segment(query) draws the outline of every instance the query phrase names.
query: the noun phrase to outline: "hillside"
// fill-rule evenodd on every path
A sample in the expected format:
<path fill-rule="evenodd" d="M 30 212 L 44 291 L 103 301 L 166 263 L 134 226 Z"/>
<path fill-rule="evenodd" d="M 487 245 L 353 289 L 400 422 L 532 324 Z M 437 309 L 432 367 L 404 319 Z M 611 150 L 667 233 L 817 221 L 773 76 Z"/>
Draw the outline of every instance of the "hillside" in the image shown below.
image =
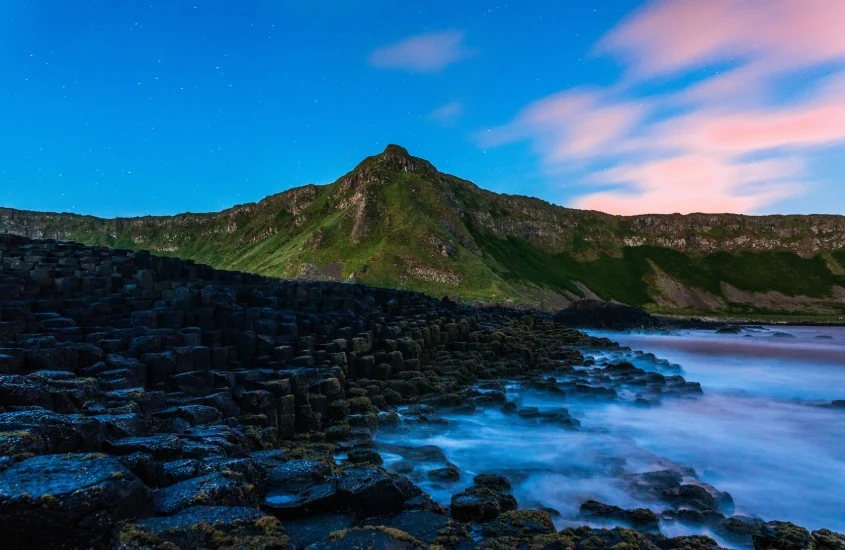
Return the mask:
<path fill-rule="evenodd" d="M 594 296 L 663 311 L 746 313 L 765 312 L 839 314 L 845 310 L 845 217 L 829 215 L 797 216 L 752 216 L 717 214 L 618 216 L 559 207 L 534 198 L 491 193 L 468 181 L 440 172 L 426 160 L 410 156 L 403 148 L 391 144 L 382 154 L 370 157 L 332 184 L 300 187 L 216 213 L 106 219 L 87 216 L 0 209 L 0 232 L 151 251 L 200 261 L 214 267 L 290 277 L 342 278 L 372 285 L 414 289 L 434 295 L 457 294 L 469 300 L 531 302 L 553 307 L 582 296 Z"/>

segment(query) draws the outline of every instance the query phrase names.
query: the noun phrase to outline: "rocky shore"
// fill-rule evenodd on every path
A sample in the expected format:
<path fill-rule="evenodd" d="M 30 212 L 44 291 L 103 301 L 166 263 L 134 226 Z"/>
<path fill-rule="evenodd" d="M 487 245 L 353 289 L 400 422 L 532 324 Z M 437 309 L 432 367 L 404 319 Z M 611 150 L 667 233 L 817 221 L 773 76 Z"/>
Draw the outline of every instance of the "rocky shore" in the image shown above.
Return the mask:
<path fill-rule="evenodd" d="M 641 406 L 655 405 L 661 398 L 698 393 L 701 387 L 680 377 L 648 373 L 626 363 L 594 365 L 578 349 L 618 349 L 611 341 L 588 336 L 545 317 L 501 309 L 471 309 L 416 293 L 326 282 L 291 281 L 213 269 L 189 261 L 65 242 L 0 235 L 0 548 L 85 548 L 416 549 L 420 548 L 645 549 L 718 548 L 715 540 L 701 536 L 668 538 L 659 533 L 658 520 L 697 521 L 735 535 L 740 544 L 783 550 L 845 548 L 845 537 L 825 530 L 810 532 L 792 524 L 731 517 L 731 496 L 667 470 L 643 474 L 630 483 L 666 508 L 661 517 L 647 509 L 625 510 L 590 500 L 581 506 L 585 522 L 597 518 L 627 526 L 608 529 L 585 527 L 556 530 L 550 509 L 519 509 L 508 478 L 493 472 L 476 476 L 471 486 L 453 495 L 448 508 L 434 501 L 409 478 L 415 461 L 431 460 L 437 448 L 401 449 L 404 464 L 386 468 L 373 440 L 379 430 L 437 422 L 437 411 L 498 407 L 533 422 L 557 423 L 563 432 L 578 429 L 578 419 L 519 407 L 509 400 L 503 380 L 606 399 L 630 395 Z M 432 474 L 448 483 L 457 473 L 446 463 Z M 563 376 L 562 384 L 543 377 L 552 371 Z"/>

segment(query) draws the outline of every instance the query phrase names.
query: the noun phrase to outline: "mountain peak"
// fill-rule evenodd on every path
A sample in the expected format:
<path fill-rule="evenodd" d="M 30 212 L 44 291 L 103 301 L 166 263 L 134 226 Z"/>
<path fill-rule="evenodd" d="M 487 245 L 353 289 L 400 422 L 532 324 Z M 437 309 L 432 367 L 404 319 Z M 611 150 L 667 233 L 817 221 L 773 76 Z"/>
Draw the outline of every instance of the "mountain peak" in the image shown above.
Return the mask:
<path fill-rule="evenodd" d="M 411 157 L 408 151 L 403 147 L 399 145 L 395 144 L 389 144 L 380 155 L 382 157 L 405 157 L 410 159 Z"/>
<path fill-rule="evenodd" d="M 389 143 L 382 153 L 369 157 L 362 162 L 358 168 L 368 169 L 377 168 L 386 169 L 392 171 L 412 172 L 421 173 L 437 173 L 436 168 L 429 162 L 421 158 L 411 156 L 407 149 L 399 145 Z"/>

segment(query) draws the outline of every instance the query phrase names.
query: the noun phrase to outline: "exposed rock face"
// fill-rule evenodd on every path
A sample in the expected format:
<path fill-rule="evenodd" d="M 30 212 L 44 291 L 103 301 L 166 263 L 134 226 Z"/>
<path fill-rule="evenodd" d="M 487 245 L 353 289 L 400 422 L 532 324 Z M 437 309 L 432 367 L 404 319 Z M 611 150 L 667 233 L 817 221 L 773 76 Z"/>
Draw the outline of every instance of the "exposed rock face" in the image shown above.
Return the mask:
<path fill-rule="evenodd" d="M 438 171 L 432 164 L 392 144 L 380 154 L 368 158 L 331 185 L 294 188 L 254 203 L 239 205 L 217 213 L 106 219 L 70 214 L 29 212 L 0 208 L 0 231 L 37 238 L 73 239 L 92 244 L 150 250 L 201 261 L 218 268 L 248 271 L 260 274 L 325 278 L 320 268 L 342 263 L 340 274 L 331 269 L 331 280 L 344 280 L 354 274 L 357 282 L 425 291 L 439 296 L 454 291 L 474 300 L 500 302 L 510 300 L 548 306 L 584 297 L 669 309 L 723 310 L 737 304 L 783 311 L 829 313 L 843 310 L 845 298 L 834 289 L 845 287 L 845 216 L 750 216 L 719 214 L 617 216 L 559 207 L 534 198 L 491 193 L 467 181 Z M 800 286 L 769 276 L 765 285 L 749 283 L 744 274 L 776 269 L 795 270 Z M 706 257 L 727 252 L 739 258 L 724 271 L 725 257 L 716 257 L 706 268 L 682 269 L 690 258 Z M 643 287 L 636 293 L 620 291 L 617 277 L 603 275 L 609 261 L 629 276 L 623 287 Z M 768 299 L 766 292 L 781 292 L 787 299 Z M 719 283 L 724 283 L 737 292 L 723 292 Z"/>

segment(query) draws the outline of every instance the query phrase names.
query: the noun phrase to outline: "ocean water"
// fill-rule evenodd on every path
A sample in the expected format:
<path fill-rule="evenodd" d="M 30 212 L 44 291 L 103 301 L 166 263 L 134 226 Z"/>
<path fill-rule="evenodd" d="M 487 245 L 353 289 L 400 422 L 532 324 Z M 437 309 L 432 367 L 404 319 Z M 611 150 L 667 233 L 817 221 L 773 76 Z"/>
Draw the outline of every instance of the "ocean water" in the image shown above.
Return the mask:
<path fill-rule="evenodd" d="M 514 483 L 514 493 L 522 507 L 551 507 L 561 513 L 554 519 L 559 527 L 586 523 L 579 515 L 580 505 L 590 498 L 625 508 L 647 507 L 660 512 L 661 504 L 640 499 L 630 485 L 632 475 L 671 468 L 732 495 L 737 514 L 769 520 L 791 521 L 810 529 L 827 528 L 845 532 L 845 410 L 829 407 L 832 400 L 845 399 L 845 328 L 782 327 L 775 329 L 748 329 L 739 334 L 716 334 L 712 331 L 682 331 L 671 335 L 598 333 L 631 348 L 630 352 L 592 353 L 598 364 L 626 359 L 644 370 L 683 375 L 687 380 L 700 382 L 704 393 L 696 397 L 664 398 L 658 406 L 638 407 L 623 393 L 614 401 L 581 400 L 547 391 L 527 389 L 515 384 L 508 388 L 508 399 L 546 411 L 565 409 L 582 423 L 578 432 L 557 425 L 533 423 L 490 406 L 472 414 L 443 414 L 443 422 L 414 423 L 398 430 L 379 434 L 378 441 L 389 468 L 403 460 L 403 448 L 427 445 L 439 447 L 445 456 L 417 464 L 409 476 L 439 501 L 447 505 L 452 495 L 470 484 L 474 474 L 490 472 L 506 474 Z M 443 466 L 443 459 L 459 468 L 462 480 L 452 484 L 428 479 L 426 471 Z M 704 528 L 675 523 L 661 524 L 664 534 L 710 533 Z"/>

